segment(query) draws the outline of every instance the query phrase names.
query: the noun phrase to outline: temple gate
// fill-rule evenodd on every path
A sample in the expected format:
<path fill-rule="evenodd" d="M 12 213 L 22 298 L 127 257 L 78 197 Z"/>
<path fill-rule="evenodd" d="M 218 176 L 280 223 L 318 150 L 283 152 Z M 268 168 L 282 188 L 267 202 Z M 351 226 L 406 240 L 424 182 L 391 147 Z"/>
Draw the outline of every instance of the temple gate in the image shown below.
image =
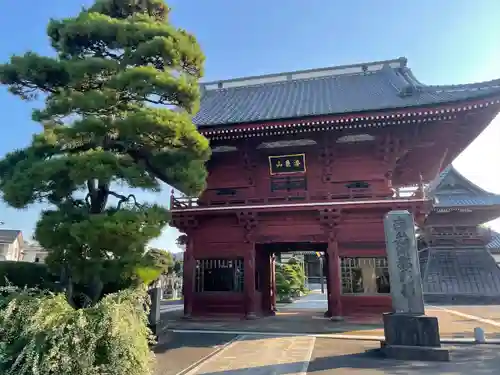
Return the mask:
<path fill-rule="evenodd" d="M 422 186 L 432 180 L 485 128 L 500 109 L 500 85 L 493 83 L 456 86 L 425 86 L 417 81 L 407 66 L 406 58 L 362 64 L 238 79 L 202 84 L 201 109 L 193 120 L 211 143 L 213 155 L 207 166 L 209 173 L 207 188 L 200 197 L 171 197 L 172 224 L 187 235 L 184 268 L 185 316 L 236 315 L 252 318 L 273 313 L 276 293 L 272 244 L 311 244 L 324 249 L 327 267 L 328 316 L 342 316 L 359 312 L 382 312 L 391 310 L 383 224 L 383 215 L 392 210 L 409 210 L 421 225 L 432 205 Z"/>

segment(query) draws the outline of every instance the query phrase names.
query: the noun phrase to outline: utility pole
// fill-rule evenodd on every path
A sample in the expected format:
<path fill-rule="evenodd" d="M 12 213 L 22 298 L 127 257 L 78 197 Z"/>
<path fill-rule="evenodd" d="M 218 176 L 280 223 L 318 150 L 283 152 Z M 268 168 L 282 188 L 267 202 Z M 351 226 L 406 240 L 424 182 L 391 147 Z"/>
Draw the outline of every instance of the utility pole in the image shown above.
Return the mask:
<path fill-rule="evenodd" d="M 323 295 L 325 291 L 324 288 L 324 278 L 323 261 L 323 257 L 321 253 L 320 252 L 316 252 L 316 256 L 317 255 L 319 259 L 320 273 L 320 282 L 321 292 Z"/>

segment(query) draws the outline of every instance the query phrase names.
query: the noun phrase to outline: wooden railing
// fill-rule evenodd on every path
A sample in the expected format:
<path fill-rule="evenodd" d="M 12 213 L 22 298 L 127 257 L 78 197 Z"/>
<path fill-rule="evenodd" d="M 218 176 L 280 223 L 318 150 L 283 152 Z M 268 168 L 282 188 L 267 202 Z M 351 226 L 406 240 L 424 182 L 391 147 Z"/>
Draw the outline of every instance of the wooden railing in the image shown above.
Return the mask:
<path fill-rule="evenodd" d="M 398 195 L 393 195 L 386 192 L 374 191 L 370 188 L 354 188 L 352 189 L 347 189 L 343 192 L 331 193 L 311 193 L 307 191 L 293 191 L 272 193 L 266 197 L 254 197 L 222 196 L 212 199 L 192 197 L 175 197 L 172 193 L 170 201 L 170 205 L 171 209 L 185 209 L 203 207 L 225 206 L 234 205 L 258 205 L 288 203 L 307 202 L 318 202 L 348 200 L 375 200 L 414 199 L 422 198 L 422 195 L 401 197 Z"/>
<path fill-rule="evenodd" d="M 199 198 L 195 197 L 174 197 L 173 194 L 170 198 L 170 208 L 173 209 L 179 209 L 194 208 L 198 206 L 198 202 Z"/>

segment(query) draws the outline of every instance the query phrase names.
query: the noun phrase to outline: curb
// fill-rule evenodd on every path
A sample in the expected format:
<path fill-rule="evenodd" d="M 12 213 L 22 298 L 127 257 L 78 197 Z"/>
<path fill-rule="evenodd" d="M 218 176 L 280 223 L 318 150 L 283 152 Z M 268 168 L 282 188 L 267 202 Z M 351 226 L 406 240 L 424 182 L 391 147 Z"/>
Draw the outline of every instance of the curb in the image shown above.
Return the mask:
<path fill-rule="evenodd" d="M 342 340 L 373 341 L 380 342 L 385 341 L 385 336 L 365 335 L 347 335 L 331 333 L 327 334 L 301 333 L 289 333 L 267 332 L 236 331 L 199 330 L 189 329 L 167 329 L 162 332 L 186 333 L 201 334 L 222 334 L 243 335 L 287 337 L 294 336 L 308 336 L 318 338 L 322 338 Z M 470 337 L 471 338 L 441 338 L 441 344 L 461 344 L 478 345 L 474 338 Z M 485 344 L 500 345 L 500 339 L 486 339 L 485 342 L 480 344 Z"/>

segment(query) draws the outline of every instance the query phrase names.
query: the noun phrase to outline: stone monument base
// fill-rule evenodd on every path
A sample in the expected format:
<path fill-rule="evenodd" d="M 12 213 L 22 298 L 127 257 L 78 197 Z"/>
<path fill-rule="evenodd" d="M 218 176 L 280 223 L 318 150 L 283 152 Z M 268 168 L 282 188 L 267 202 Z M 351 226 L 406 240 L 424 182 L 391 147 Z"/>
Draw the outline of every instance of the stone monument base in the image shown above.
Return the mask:
<path fill-rule="evenodd" d="M 441 347 L 438 323 L 437 318 L 423 315 L 417 315 L 398 313 L 388 313 L 383 315 L 385 340 L 381 346 L 381 351 L 384 356 L 391 358 L 405 360 L 436 361 L 450 361 L 449 351 Z"/>

